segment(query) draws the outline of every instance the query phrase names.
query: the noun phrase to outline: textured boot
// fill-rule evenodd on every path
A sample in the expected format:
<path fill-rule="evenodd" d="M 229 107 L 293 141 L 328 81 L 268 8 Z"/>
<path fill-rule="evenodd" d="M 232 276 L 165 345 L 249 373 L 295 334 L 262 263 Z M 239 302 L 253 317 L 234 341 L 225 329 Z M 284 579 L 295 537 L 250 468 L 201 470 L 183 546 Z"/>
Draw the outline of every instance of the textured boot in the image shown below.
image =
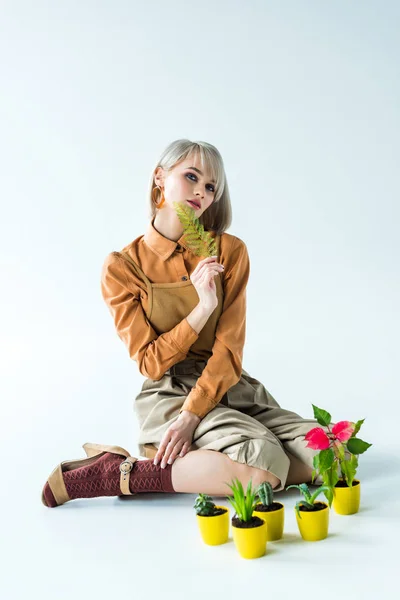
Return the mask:
<path fill-rule="evenodd" d="M 168 465 L 163 469 L 158 465 L 154 465 L 152 460 L 148 459 L 142 460 L 130 456 L 129 452 L 120 447 L 95 444 L 84 444 L 83 446 L 89 458 L 62 462 L 53 471 L 49 477 L 42 491 L 42 503 L 48 507 L 55 507 L 77 498 L 92 498 L 102 496 L 112 496 L 131 495 L 148 492 L 164 492 L 171 493 L 175 492 L 172 485 L 171 473 L 172 465 Z"/>

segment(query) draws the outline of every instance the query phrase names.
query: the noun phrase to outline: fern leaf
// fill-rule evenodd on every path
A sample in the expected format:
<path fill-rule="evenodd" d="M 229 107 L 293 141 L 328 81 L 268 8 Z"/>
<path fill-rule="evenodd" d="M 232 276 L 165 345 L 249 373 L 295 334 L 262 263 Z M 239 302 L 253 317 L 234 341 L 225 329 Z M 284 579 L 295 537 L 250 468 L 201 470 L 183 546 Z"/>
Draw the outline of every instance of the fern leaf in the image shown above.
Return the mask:
<path fill-rule="evenodd" d="M 202 257 L 207 257 L 216 255 L 218 256 L 219 249 L 215 239 L 210 232 L 204 230 L 204 227 L 196 216 L 193 208 L 188 205 L 176 202 L 172 202 L 178 217 L 183 226 L 184 230 L 183 235 L 185 243 L 195 255 Z"/>

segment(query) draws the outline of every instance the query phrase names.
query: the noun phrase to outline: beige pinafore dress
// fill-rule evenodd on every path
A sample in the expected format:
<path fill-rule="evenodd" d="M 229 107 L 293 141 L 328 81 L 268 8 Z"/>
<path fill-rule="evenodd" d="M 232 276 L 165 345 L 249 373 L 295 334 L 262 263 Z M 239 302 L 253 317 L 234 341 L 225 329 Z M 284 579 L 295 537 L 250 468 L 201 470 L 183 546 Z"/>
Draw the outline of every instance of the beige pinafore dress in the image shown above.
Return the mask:
<path fill-rule="evenodd" d="M 282 408 L 261 382 L 251 376 L 243 368 L 240 380 L 226 392 L 220 401 L 200 422 L 194 432 L 190 450 L 205 449 L 226 453 L 232 460 L 272 472 L 281 482 L 274 492 L 284 490 L 290 464 L 290 459 L 286 450 L 310 466 L 317 451 L 306 448 L 304 437 L 308 431 L 319 425 L 315 419 L 305 419 L 296 413 Z M 191 347 L 186 358 L 166 371 L 160 380 L 145 379 L 140 392 L 134 399 L 134 409 L 140 428 L 138 443 L 139 456 L 153 458 L 166 430 L 176 419 L 186 397 L 196 382 L 211 355 L 217 323 L 223 308 L 223 274 L 218 274 L 215 280 L 218 305 L 201 331 L 197 340 Z M 159 335 L 172 329 L 192 311 L 198 303 L 197 291 L 190 280 L 170 283 L 152 283 L 140 267 L 128 254 L 121 252 L 121 256 L 128 262 L 127 269 L 131 269 L 147 285 L 147 298 L 143 297 L 142 304 L 148 320 Z M 322 480 L 316 479 L 318 485 Z"/>

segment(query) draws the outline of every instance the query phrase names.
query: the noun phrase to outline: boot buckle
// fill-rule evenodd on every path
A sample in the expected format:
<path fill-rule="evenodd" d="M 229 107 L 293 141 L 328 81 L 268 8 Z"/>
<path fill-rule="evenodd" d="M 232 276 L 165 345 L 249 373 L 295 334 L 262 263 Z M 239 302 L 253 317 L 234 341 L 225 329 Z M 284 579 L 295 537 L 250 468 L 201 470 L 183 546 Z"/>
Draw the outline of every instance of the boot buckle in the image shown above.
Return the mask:
<path fill-rule="evenodd" d="M 134 464 L 137 460 L 136 458 L 128 456 L 124 461 L 120 463 L 119 468 L 121 474 L 120 477 L 120 487 L 122 495 L 134 495 L 130 490 L 129 486 L 130 472 L 132 471 Z"/>
<path fill-rule="evenodd" d="M 133 462 L 129 461 L 130 460 L 125 460 L 119 465 L 120 472 L 125 474 L 130 473 L 133 467 Z"/>

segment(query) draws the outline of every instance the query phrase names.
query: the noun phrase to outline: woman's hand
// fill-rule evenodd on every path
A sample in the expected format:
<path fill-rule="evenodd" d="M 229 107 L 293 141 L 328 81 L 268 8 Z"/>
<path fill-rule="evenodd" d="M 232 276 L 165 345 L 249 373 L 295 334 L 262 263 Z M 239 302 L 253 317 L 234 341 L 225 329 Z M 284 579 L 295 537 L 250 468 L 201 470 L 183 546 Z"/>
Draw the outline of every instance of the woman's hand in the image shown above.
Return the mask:
<path fill-rule="evenodd" d="M 218 304 L 218 300 L 216 292 L 215 276 L 224 271 L 224 267 L 222 264 L 215 262 L 217 257 L 208 257 L 200 261 L 197 265 L 190 277 L 192 283 L 195 288 L 199 298 L 200 304 L 210 310 L 214 310 Z"/>
<path fill-rule="evenodd" d="M 168 464 L 173 463 L 178 454 L 183 457 L 189 449 L 191 445 L 194 431 L 201 419 L 196 415 L 188 411 L 182 411 L 175 422 L 169 427 L 163 437 L 154 460 L 155 466 L 162 458 L 161 467 L 164 468 Z"/>

